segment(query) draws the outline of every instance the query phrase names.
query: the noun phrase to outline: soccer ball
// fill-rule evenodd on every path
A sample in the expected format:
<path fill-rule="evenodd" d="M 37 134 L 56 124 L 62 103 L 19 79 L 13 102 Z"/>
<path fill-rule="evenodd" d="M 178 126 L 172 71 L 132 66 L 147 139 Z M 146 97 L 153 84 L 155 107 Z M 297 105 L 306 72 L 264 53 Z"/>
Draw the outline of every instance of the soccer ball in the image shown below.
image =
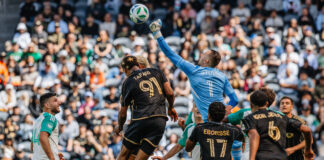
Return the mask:
<path fill-rule="evenodd" d="M 149 17 L 149 11 L 147 7 L 145 5 L 141 4 L 136 4 L 132 6 L 129 12 L 130 19 L 134 22 L 134 23 L 139 24 L 143 23 L 147 21 Z"/>

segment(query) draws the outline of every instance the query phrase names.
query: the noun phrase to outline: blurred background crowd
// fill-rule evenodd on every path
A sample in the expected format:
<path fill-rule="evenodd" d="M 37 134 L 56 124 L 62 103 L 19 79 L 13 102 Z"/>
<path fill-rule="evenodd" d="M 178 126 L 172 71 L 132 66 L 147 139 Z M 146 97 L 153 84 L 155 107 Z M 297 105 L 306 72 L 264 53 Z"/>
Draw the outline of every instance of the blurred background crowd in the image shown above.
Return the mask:
<path fill-rule="evenodd" d="M 239 107 L 244 108 L 249 107 L 249 93 L 265 85 L 277 92 L 277 100 L 272 105 L 272 109 L 278 109 L 278 100 L 284 95 L 289 96 L 295 100 L 295 114 L 300 115 L 312 129 L 315 138 L 314 149 L 318 157 L 324 157 L 324 0 L 137 0 L 24 0 L 20 6 L 20 20 L 16 27 L 14 36 L 5 43 L 5 50 L 0 51 L 0 158 L 7 160 L 17 159 L 26 160 L 31 158 L 30 144 L 33 122 L 40 115 L 39 98 L 43 93 L 50 91 L 57 93 L 62 102 L 61 111 L 57 116 L 60 126 L 59 149 L 67 159 L 100 159 L 111 160 L 116 158 L 120 150 L 122 137 L 113 134 L 113 129 L 117 122 L 121 85 L 125 76 L 118 64 L 124 55 L 141 55 L 148 59 L 150 66 L 162 70 L 171 83 L 176 95 L 175 107 L 181 117 L 186 118 L 192 107 L 192 99 L 189 82 L 185 74 L 179 70 L 164 56 L 149 31 L 148 25 L 150 21 L 159 18 L 164 22 L 162 32 L 167 42 L 182 58 L 196 64 L 200 54 L 209 48 L 217 50 L 222 54 L 222 60 L 218 68 L 227 75 L 239 98 Z M 173 147 L 183 130 L 175 123 L 168 122 L 165 134 L 155 154 L 162 155 Z M 129 10 L 134 3 L 144 3 L 150 10 L 150 20 L 145 24 L 137 25 L 129 20 Z M 187 158 L 191 156 L 182 150 L 174 159 Z"/>

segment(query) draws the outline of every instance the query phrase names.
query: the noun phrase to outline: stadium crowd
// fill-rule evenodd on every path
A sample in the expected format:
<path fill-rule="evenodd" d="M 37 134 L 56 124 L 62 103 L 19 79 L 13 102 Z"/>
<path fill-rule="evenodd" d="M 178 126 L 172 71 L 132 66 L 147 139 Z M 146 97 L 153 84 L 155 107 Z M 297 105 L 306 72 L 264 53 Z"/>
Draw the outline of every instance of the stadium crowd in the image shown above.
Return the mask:
<path fill-rule="evenodd" d="M 274 90 L 277 94 L 277 99 L 271 107 L 278 110 L 278 100 L 284 95 L 292 98 L 295 102 L 295 113 L 306 120 L 307 124 L 312 129 L 315 140 L 313 146 L 318 159 L 324 158 L 324 0 L 162 0 L 26 0 L 20 4 L 20 19 L 13 38 L 5 43 L 5 50 L 0 52 L 0 157 L 7 160 L 14 159 L 26 160 L 31 158 L 30 144 L 33 122 L 40 114 L 39 96 L 48 91 L 56 92 L 62 102 L 61 111 L 57 117 L 60 124 L 59 148 L 66 159 L 115 159 L 120 151 L 122 137 L 113 133 L 113 129 L 117 123 L 117 118 L 122 81 L 126 78 L 119 65 L 122 57 L 126 55 L 141 55 L 148 59 L 150 66 L 161 69 L 171 83 L 176 95 L 175 107 L 180 117 L 186 118 L 192 107 L 192 97 L 188 80 L 185 74 L 175 67 L 161 51 L 149 31 L 148 24 L 135 24 L 129 20 L 129 10 L 134 3 L 144 3 L 150 10 L 150 21 L 160 18 L 163 22 L 162 32 L 168 44 L 183 58 L 197 64 L 200 54 L 210 48 L 219 51 L 222 56 L 221 64 L 217 67 L 226 74 L 239 99 L 239 108 L 249 108 L 249 94 L 253 91 L 265 86 Z M 154 155 L 163 155 L 175 145 L 183 130 L 176 123 L 168 122 L 165 135 Z M 189 154 L 182 150 L 174 159 L 189 158 Z"/>

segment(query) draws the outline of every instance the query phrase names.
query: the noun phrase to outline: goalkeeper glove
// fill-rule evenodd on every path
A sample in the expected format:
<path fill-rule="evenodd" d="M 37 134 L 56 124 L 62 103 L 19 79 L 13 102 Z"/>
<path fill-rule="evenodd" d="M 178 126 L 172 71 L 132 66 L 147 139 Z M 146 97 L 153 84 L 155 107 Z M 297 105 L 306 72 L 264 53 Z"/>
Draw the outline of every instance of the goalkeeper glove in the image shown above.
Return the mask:
<path fill-rule="evenodd" d="M 160 37 L 162 37 L 162 34 L 160 30 L 162 26 L 162 21 L 159 19 L 154 21 L 149 25 L 150 30 L 154 33 L 153 34 L 154 38 L 157 39 Z"/>

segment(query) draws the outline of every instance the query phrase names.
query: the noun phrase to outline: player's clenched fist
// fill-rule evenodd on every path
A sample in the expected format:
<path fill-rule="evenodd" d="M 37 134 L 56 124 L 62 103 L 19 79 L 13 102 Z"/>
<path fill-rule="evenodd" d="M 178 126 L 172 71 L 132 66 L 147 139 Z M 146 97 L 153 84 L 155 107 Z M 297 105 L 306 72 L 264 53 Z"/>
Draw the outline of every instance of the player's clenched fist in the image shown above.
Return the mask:
<path fill-rule="evenodd" d="M 172 119 L 175 123 L 178 119 L 178 117 L 177 113 L 173 107 L 172 108 L 168 108 L 168 115 L 171 117 L 171 121 Z"/>
<path fill-rule="evenodd" d="M 63 155 L 60 151 L 58 154 L 60 160 L 65 160 Z"/>
<path fill-rule="evenodd" d="M 310 150 L 305 150 L 305 154 L 304 152 L 305 156 L 305 160 L 314 160 L 315 156 L 314 151 L 313 153 L 312 149 L 308 149 Z"/>
<path fill-rule="evenodd" d="M 162 36 L 161 32 L 160 32 L 162 25 L 162 21 L 159 19 L 154 21 L 150 24 L 149 29 L 150 27 L 150 29 L 153 33 L 154 38 L 156 38 L 156 39 Z"/>

